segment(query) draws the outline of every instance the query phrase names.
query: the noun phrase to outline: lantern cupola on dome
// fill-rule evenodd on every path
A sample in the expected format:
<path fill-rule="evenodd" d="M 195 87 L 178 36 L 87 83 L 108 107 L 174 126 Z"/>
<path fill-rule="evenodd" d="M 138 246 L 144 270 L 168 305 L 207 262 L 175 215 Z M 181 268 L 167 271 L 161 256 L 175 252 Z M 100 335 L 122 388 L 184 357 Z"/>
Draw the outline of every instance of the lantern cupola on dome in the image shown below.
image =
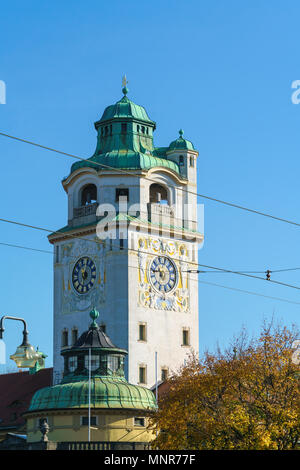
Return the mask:
<path fill-rule="evenodd" d="M 156 409 L 156 401 L 152 392 L 144 387 L 129 384 L 125 378 L 124 369 L 124 360 L 128 352 L 114 345 L 111 340 L 102 330 L 96 322 L 99 314 L 94 308 L 90 313 L 92 322 L 88 330 L 83 333 L 72 347 L 65 349 L 61 352 L 64 358 L 64 375 L 61 384 L 39 390 L 34 394 L 28 412 L 40 410 L 76 408 L 87 408 L 89 404 L 88 396 L 89 382 L 89 370 L 91 377 L 91 406 L 95 409 L 121 409 L 152 410 Z"/>

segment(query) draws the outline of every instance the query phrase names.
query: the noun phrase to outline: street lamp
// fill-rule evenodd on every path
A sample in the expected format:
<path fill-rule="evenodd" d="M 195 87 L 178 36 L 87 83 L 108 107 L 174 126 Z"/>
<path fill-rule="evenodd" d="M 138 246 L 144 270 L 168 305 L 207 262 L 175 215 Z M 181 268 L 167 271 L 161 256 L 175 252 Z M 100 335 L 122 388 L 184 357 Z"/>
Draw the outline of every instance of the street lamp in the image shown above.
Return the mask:
<path fill-rule="evenodd" d="M 37 353 L 32 345 L 29 344 L 28 339 L 28 334 L 27 327 L 26 323 L 24 319 L 15 317 L 7 316 L 3 316 L 0 321 L 0 339 L 2 339 L 4 330 L 3 323 L 4 319 L 8 319 L 12 320 L 21 321 L 24 326 L 23 335 L 23 339 L 22 344 L 18 346 L 16 352 L 10 356 L 10 359 L 14 360 L 18 368 L 30 368 L 34 367 L 37 361 L 40 357 L 40 354 Z"/>

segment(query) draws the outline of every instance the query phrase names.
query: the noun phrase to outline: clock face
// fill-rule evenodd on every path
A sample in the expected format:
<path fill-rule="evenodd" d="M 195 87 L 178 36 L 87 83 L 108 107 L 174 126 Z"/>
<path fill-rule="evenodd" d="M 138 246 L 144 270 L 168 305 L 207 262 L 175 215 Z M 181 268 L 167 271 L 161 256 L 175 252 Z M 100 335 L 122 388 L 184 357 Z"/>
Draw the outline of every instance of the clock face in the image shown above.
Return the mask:
<path fill-rule="evenodd" d="M 75 290 L 80 294 L 85 294 L 94 286 L 96 279 L 96 268 L 95 264 L 91 258 L 87 257 L 81 257 L 76 263 L 73 269 L 72 278 L 72 283 Z"/>
<path fill-rule="evenodd" d="M 168 293 L 172 291 L 176 287 L 177 281 L 177 271 L 175 265 L 169 258 L 162 256 L 158 256 L 153 259 L 150 266 L 150 277 L 151 283 L 156 290 L 163 293 Z"/>

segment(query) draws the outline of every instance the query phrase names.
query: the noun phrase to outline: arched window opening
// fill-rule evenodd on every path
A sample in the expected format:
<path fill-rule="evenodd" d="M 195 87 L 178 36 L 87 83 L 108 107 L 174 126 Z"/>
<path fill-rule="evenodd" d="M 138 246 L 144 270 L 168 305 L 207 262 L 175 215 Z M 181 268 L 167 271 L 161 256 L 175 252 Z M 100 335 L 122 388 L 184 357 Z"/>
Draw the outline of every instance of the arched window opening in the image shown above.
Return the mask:
<path fill-rule="evenodd" d="M 184 165 L 184 159 L 183 155 L 180 155 L 179 158 L 179 165 L 182 166 Z"/>
<path fill-rule="evenodd" d="M 81 206 L 83 206 L 91 204 L 97 202 L 97 189 L 95 185 L 94 184 L 90 184 L 86 186 L 85 186 L 83 190 L 82 189 L 81 202 Z"/>
<path fill-rule="evenodd" d="M 78 330 L 77 328 L 73 328 L 72 331 L 72 344 L 73 346 L 76 342 L 78 338 Z"/>
<path fill-rule="evenodd" d="M 61 346 L 63 347 L 67 347 L 68 345 L 68 330 L 66 329 L 62 331 L 62 339 Z"/>
<path fill-rule="evenodd" d="M 150 203 L 166 204 L 169 205 L 168 194 L 167 189 L 163 186 L 156 183 L 155 183 L 150 186 Z"/>

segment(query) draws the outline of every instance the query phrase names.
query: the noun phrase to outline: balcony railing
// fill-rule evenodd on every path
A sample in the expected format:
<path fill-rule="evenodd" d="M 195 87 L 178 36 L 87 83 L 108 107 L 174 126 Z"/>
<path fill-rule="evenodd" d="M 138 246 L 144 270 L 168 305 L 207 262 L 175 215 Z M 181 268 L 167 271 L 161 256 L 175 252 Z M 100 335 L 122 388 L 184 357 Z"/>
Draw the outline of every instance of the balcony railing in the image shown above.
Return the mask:
<path fill-rule="evenodd" d="M 96 442 L 98 441 L 92 442 L 85 442 L 87 441 L 80 442 L 60 442 L 57 446 L 57 450 L 150 450 L 150 443 L 136 442 Z"/>
<path fill-rule="evenodd" d="M 173 217 L 174 216 L 174 212 L 173 208 L 166 204 L 152 203 L 148 203 L 148 214 L 151 221 L 151 216 L 158 216 L 162 217 L 164 216 L 169 217 Z"/>
<path fill-rule="evenodd" d="M 96 214 L 97 206 L 98 208 L 98 203 L 96 202 L 77 208 L 74 208 L 73 213 L 73 217 L 76 218 L 83 217 Z"/>

